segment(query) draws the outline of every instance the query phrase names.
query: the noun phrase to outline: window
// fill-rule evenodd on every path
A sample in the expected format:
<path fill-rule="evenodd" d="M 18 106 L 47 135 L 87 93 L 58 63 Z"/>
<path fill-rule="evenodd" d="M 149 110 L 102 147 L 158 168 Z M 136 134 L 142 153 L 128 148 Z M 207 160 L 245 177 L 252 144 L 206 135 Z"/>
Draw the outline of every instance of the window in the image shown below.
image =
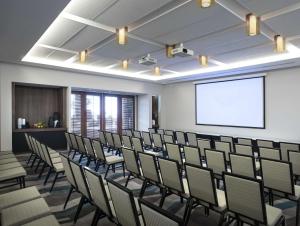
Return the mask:
<path fill-rule="evenodd" d="M 99 93 L 73 92 L 71 96 L 72 103 L 71 104 L 71 126 L 70 130 L 75 133 L 84 136 L 95 138 L 99 137 L 99 130 L 103 129 L 108 131 L 121 133 L 122 129 L 135 129 L 135 100 L 134 96 L 115 95 L 111 95 Z"/>

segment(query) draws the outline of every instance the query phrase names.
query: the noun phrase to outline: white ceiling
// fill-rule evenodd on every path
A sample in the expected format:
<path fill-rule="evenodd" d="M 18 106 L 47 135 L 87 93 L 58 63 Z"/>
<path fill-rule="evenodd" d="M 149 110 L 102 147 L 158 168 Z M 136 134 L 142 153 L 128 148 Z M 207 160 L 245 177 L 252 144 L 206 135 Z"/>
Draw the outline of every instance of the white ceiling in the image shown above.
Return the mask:
<path fill-rule="evenodd" d="M 253 72 L 276 68 L 282 68 L 300 65 L 300 50 L 294 47 L 300 48 L 300 19 L 300 0 L 274 0 L 270 1 L 254 0 L 217 0 L 217 4 L 209 8 L 203 9 L 196 4 L 196 0 L 76 0 L 72 0 L 67 6 L 68 0 L 27 0 L 25 5 L 24 1 L 10 0 L 4 0 L 0 8 L 0 25 L 1 30 L 0 47 L 15 45 L 14 55 L 8 56 L 0 52 L 0 60 L 19 62 L 26 52 L 25 62 L 44 64 L 96 73 L 130 77 L 134 79 L 146 79 L 165 83 L 185 79 L 196 79 L 212 75 L 217 76 L 226 73 L 239 73 L 249 71 Z M 178 44 L 184 42 L 184 46 L 194 50 L 196 56 L 182 58 L 178 57 L 166 58 L 164 46 L 168 44 Z M 260 16 L 262 20 L 260 35 L 251 37 L 246 34 L 244 17 L 251 12 Z M 273 51 L 273 37 L 276 33 L 283 35 L 287 38 L 290 48 L 286 54 L 278 54 Z M 138 59 L 149 53 L 158 60 L 157 66 L 161 66 L 161 76 L 153 76 L 153 66 L 143 66 L 138 64 Z M 122 46 L 117 44 L 115 38 L 115 29 L 124 26 L 129 26 L 129 32 L 128 45 Z M 78 51 L 89 50 L 88 61 L 83 65 L 78 63 Z M 197 55 L 208 55 L 210 62 L 207 68 L 201 67 L 197 59 Z M 127 71 L 122 70 L 121 63 L 123 59 L 129 59 L 130 63 Z M 17 35 L 21 28 L 24 35 L 23 39 Z M 12 28 L 7 25 L 14 24 L 20 23 Z M 4 18 L 10 23 L 3 23 Z M 245 60 L 252 61 L 246 65 Z M 27 23 L 27 29 L 23 26 Z"/>

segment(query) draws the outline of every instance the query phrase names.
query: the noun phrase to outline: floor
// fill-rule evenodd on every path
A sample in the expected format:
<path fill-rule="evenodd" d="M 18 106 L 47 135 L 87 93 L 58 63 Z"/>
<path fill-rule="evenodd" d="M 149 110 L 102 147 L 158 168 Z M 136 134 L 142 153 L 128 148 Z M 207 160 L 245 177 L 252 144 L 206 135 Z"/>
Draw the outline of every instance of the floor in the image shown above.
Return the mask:
<path fill-rule="evenodd" d="M 26 161 L 28 157 L 28 154 L 23 154 L 17 156 L 25 167 L 28 173 L 26 180 L 26 186 L 37 186 L 41 194 L 45 198 L 53 213 L 61 224 L 61 225 L 66 226 L 74 225 L 73 220 L 79 200 L 79 194 L 73 193 L 66 209 L 63 211 L 63 206 L 69 189 L 69 185 L 65 177 L 58 179 L 54 188 L 50 195 L 49 191 L 53 177 L 52 175 L 47 185 L 43 187 L 43 182 L 46 175 L 46 171 L 43 175 L 41 179 L 37 178 L 38 173 L 35 173 L 33 169 L 26 165 Z M 207 218 L 204 214 L 203 208 L 197 207 L 192 213 L 188 226 L 211 226 L 216 225 L 219 219 L 219 215 L 211 210 L 209 215 Z M 286 218 L 286 226 L 295 226 L 295 213 L 296 207 L 295 203 L 288 200 L 275 200 L 275 206 L 282 209 Z M 185 202 L 182 204 L 177 196 L 170 196 L 166 198 L 163 208 L 181 217 L 182 217 L 184 210 Z M 94 207 L 89 204 L 85 204 L 82 210 L 76 225 L 90 225 L 91 223 L 94 212 Z M 145 199 L 152 201 L 150 202 L 158 203 L 160 199 L 159 189 L 150 186 L 145 193 Z M 141 186 L 141 181 L 138 179 L 133 179 L 128 183 L 128 188 L 132 190 L 134 194 L 138 194 Z M 122 184 L 126 183 L 121 170 L 116 170 L 116 173 L 109 172 L 108 177 L 110 177 Z M 115 225 L 105 218 L 99 221 L 98 225 L 104 226 Z M 0 194 L 19 188 L 16 186 L 0 190 Z M 106 169 L 100 167 L 99 172 L 104 173 Z M 90 166 L 93 167 L 93 162 Z"/>

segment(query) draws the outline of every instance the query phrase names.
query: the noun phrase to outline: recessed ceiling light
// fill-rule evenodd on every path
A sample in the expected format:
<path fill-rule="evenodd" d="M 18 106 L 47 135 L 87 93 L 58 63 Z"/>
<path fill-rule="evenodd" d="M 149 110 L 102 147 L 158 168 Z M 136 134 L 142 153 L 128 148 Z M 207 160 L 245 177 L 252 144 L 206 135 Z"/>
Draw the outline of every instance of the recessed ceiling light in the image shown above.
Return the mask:
<path fill-rule="evenodd" d="M 156 75 L 160 75 L 160 67 L 156 66 L 154 69 L 154 74 Z"/>
<path fill-rule="evenodd" d="M 246 22 L 247 34 L 250 36 L 254 36 L 260 34 L 260 17 L 255 16 L 255 15 L 251 13 L 246 15 Z"/>
<path fill-rule="evenodd" d="M 175 56 L 172 54 L 172 50 L 177 46 L 175 45 L 166 45 L 166 54 L 167 58 L 172 58 Z"/>
<path fill-rule="evenodd" d="M 215 3 L 215 0 L 197 0 L 197 2 L 200 6 L 200 7 L 204 8 L 208 8 L 209 7 Z"/>
<path fill-rule="evenodd" d="M 285 38 L 280 35 L 275 35 L 274 37 L 275 47 L 275 51 L 279 53 L 285 52 L 286 51 Z"/>
<path fill-rule="evenodd" d="M 124 27 L 122 28 L 117 28 L 116 31 L 117 41 L 119 45 L 123 45 L 127 44 L 128 38 L 128 27 Z"/>
<path fill-rule="evenodd" d="M 79 55 L 79 59 L 80 63 L 85 63 L 87 58 L 87 55 L 88 51 L 86 50 L 84 50 L 80 52 Z"/>
<path fill-rule="evenodd" d="M 122 61 L 122 68 L 126 70 L 128 69 L 128 67 L 129 61 L 126 59 Z"/>
<path fill-rule="evenodd" d="M 208 66 L 208 57 L 203 55 L 199 55 L 199 63 L 203 66 Z"/>

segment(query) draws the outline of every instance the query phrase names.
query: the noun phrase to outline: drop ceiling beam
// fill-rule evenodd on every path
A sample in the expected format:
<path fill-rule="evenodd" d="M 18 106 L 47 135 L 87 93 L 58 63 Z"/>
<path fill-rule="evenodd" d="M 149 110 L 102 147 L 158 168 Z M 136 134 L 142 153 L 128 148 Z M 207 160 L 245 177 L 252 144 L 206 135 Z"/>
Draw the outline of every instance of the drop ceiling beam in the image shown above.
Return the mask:
<path fill-rule="evenodd" d="M 300 2 L 280 9 L 278 9 L 278 10 L 267 13 L 261 16 L 261 20 L 264 21 L 280 16 L 300 9 Z"/>

